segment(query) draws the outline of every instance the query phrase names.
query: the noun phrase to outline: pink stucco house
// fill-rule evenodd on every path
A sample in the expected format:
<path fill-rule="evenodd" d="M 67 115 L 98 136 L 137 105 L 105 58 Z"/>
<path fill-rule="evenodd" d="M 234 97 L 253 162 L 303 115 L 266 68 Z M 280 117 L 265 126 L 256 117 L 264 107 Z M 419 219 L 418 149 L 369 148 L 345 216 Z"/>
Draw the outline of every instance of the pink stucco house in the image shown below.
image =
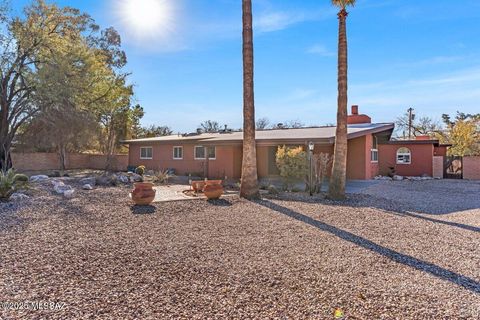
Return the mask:
<path fill-rule="evenodd" d="M 242 149 L 243 133 L 225 130 L 217 133 L 209 133 L 176 135 L 130 140 L 124 142 L 129 145 L 129 165 L 135 166 L 144 165 L 149 169 L 157 170 L 170 168 L 175 170 L 177 175 L 204 175 L 210 178 L 241 178 Z M 440 146 L 437 140 L 405 141 L 398 145 L 390 141 L 394 127 L 394 123 L 371 123 L 370 117 L 358 113 L 358 106 L 352 106 L 352 113 L 348 119 L 348 146 L 347 179 L 370 179 L 381 173 L 385 174 L 389 167 L 393 165 L 412 175 L 426 174 L 432 176 L 432 163 L 435 153 L 444 153 L 446 147 Z M 260 178 L 279 176 L 275 161 L 275 154 L 278 146 L 307 146 L 310 141 L 315 144 L 314 153 L 326 152 L 333 153 L 335 140 L 335 126 L 305 128 L 260 130 L 256 132 L 258 174 Z"/>

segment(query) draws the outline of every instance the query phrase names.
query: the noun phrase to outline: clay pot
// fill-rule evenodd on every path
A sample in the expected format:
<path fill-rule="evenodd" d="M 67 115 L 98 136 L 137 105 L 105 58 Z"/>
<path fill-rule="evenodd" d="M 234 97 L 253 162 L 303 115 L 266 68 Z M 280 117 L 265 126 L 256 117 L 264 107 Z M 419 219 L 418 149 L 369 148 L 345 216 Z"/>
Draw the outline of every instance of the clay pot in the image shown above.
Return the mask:
<path fill-rule="evenodd" d="M 152 203 L 155 198 L 156 191 L 157 190 L 153 189 L 154 184 L 153 183 L 143 182 L 137 182 L 139 183 L 134 183 L 134 189 L 131 193 L 132 200 L 134 201 L 136 205 L 148 205 Z"/>
<path fill-rule="evenodd" d="M 224 191 L 223 188 L 224 187 L 220 184 L 210 184 L 212 185 L 207 185 L 205 186 L 203 191 L 205 195 L 209 200 L 213 199 L 217 199 L 220 198 Z"/>
<path fill-rule="evenodd" d="M 196 192 L 202 192 L 205 185 L 205 182 L 203 181 L 192 181 L 191 185 L 192 185 L 193 190 Z"/>
<path fill-rule="evenodd" d="M 206 183 L 204 184 L 209 185 L 220 185 L 222 184 L 222 180 L 208 180 L 204 182 Z"/>

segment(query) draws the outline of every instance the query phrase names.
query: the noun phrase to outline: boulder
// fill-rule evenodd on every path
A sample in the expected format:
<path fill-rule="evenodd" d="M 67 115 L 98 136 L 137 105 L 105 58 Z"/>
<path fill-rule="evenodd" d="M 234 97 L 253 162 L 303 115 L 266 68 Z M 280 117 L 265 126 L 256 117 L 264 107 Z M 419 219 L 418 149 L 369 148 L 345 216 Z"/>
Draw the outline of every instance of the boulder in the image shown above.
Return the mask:
<path fill-rule="evenodd" d="M 83 178 L 79 180 L 79 183 L 83 185 L 90 184 L 88 185 L 95 186 L 96 182 L 96 178 L 94 177 L 85 177 L 87 178 Z"/>
<path fill-rule="evenodd" d="M 392 179 L 395 181 L 400 181 L 404 180 L 404 177 L 403 176 L 395 175 L 394 175 Z"/>
<path fill-rule="evenodd" d="M 118 176 L 119 181 L 125 184 L 129 183 L 130 181 L 129 177 L 125 175 L 122 174 Z"/>
<path fill-rule="evenodd" d="M 54 190 L 57 194 L 61 194 L 65 195 L 65 193 L 74 190 L 72 189 L 74 188 L 69 185 L 67 185 L 63 182 L 54 180 L 53 182 Z"/>
<path fill-rule="evenodd" d="M 69 190 L 63 191 L 65 192 L 63 194 L 65 198 L 72 198 L 74 195 L 75 190 L 73 189 Z"/>
<path fill-rule="evenodd" d="M 30 182 L 41 182 L 49 180 L 49 177 L 46 175 L 35 175 L 30 177 Z"/>
<path fill-rule="evenodd" d="M 96 184 L 100 185 L 105 186 L 110 184 L 110 180 L 108 176 L 104 175 L 97 177 L 96 180 Z"/>
<path fill-rule="evenodd" d="M 133 182 L 141 182 L 143 181 L 143 177 L 142 176 L 137 174 L 133 174 L 130 178 L 130 181 Z"/>
<path fill-rule="evenodd" d="M 377 176 L 373 179 L 378 180 L 386 180 L 391 181 L 392 179 L 391 177 L 385 176 Z"/>
<path fill-rule="evenodd" d="M 89 184 L 84 184 L 82 187 L 83 190 L 93 190 L 93 187 Z"/>
<path fill-rule="evenodd" d="M 20 201 L 25 200 L 30 198 L 30 197 L 22 193 L 16 192 L 17 193 L 13 193 L 10 197 L 11 200 L 14 201 Z"/>

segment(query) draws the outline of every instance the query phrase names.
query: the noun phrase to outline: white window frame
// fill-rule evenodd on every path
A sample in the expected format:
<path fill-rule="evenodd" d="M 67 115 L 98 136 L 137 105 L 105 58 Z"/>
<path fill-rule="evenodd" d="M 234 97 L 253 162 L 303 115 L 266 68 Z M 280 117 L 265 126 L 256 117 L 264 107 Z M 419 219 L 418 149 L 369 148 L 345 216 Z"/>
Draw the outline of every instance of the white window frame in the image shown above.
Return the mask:
<path fill-rule="evenodd" d="M 209 146 L 194 146 L 194 159 L 197 160 L 206 160 L 207 152 L 208 152 L 208 148 Z M 197 158 L 196 149 L 198 148 L 203 148 L 204 150 L 205 157 L 199 158 L 198 156 Z M 214 149 L 215 157 L 211 158 L 208 159 L 210 160 L 216 160 L 216 147 L 214 146 L 210 146 L 213 147 Z"/>
<path fill-rule="evenodd" d="M 173 146 L 173 153 L 172 157 L 173 155 L 173 160 L 183 160 L 183 146 Z M 181 157 L 175 157 L 175 151 L 176 149 L 180 149 L 181 151 Z"/>
<path fill-rule="evenodd" d="M 149 160 L 153 159 L 153 147 L 149 146 L 144 146 L 140 147 L 140 159 L 145 160 Z M 142 157 L 142 150 L 145 149 L 151 149 L 151 157 Z"/>
<path fill-rule="evenodd" d="M 412 154 L 410 149 L 405 147 L 400 147 L 402 148 L 397 149 L 396 154 L 396 164 L 403 165 L 407 165 L 411 164 L 412 158 Z M 400 161 L 399 160 L 399 156 L 406 156 L 408 155 L 409 160 L 408 162 Z M 404 149 L 408 150 L 408 154 L 407 152 L 398 152 L 402 149 Z"/>
<path fill-rule="evenodd" d="M 371 162 L 374 163 L 378 163 L 378 149 L 373 149 L 372 147 L 371 152 Z M 376 160 L 374 160 L 373 155 L 374 151 L 376 154 Z"/>

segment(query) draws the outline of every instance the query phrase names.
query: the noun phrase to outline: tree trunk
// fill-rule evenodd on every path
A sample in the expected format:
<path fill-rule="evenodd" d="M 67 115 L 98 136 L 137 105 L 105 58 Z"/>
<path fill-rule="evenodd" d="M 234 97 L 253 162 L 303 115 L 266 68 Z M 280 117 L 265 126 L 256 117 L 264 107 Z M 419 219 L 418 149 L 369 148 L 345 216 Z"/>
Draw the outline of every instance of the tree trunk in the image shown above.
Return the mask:
<path fill-rule="evenodd" d="M 60 163 L 60 170 L 63 177 L 63 174 L 66 169 L 66 147 L 64 144 L 60 144 L 58 148 Z"/>
<path fill-rule="evenodd" d="M 259 192 L 258 185 L 256 152 L 255 133 L 254 89 L 254 79 L 253 35 L 252 18 L 252 4 L 251 0 L 242 0 L 243 40 L 243 97 L 244 103 L 243 114 L 244 118 L 243 135 L 243 151 L 242 168 L 240 196 L 249 199 L 255 199 L 259 198 Z"/>
<path fill-rule="evenodd" d="M 328 194 L 329 198 L 337 200 L 345 199 L 346 168 L 347 166 L 347 106 L 348 101 L 347 92 L 347 74 L 348 68 L 346 19 L 348 14 L 346 10 L 342 9 L 338 14 L 339 22 L 338 64 L 338 99 L 337 122 L 332 172 Z"/>

